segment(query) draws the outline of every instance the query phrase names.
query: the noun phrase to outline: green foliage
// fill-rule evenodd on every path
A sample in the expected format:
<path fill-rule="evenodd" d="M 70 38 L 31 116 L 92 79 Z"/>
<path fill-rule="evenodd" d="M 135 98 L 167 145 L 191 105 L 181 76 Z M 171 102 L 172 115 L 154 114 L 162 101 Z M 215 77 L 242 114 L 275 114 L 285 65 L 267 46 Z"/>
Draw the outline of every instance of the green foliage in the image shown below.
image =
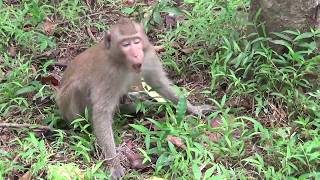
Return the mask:
<path fill-rule="evenodd" d="M 46 167 L 48 162 L 51 155 L 47 152 L 46 146 L 44 140 L 38 140 L 33 133 L 30 133 L 28 137 L 23 141 L 20 141 L 19 143 L 22 149 L 20 153 L 20 156 L 23 161 L 27 164 L 31 164 L 30 170 L 31 174 L 37 175 L 35 174 L 37 174 Z"/>
<path fill-rule="evenodd" d="M 67 20 L 73 24 L 71 25 L 75 25 L 74 22 L 75 20 L 79 20 L 79 16 L 85 14 L 86 6 L 84 6 L 84 2 L 79 0 L 63 0 L 60 4 L 58 8 L 58 12 L 61 14 L 65 21 L 66 20 Z"/>
<path fill-rule="evenodd" d="M 13 6 L 6 6 L 0 10 L 0 17 L 1 15 L 0 24 L 0 36 L 2 41 L 0 43 L 0 49 L 3 50 L 8 44 L 13 44 L 12 39 L 14 39 L 15 43 L 24 48 L 28 51 L 34 52 L 35 51 L 39 51 L 41 52 L 48 48 L 54 48 L 55 44 L 53 38 L 45 35 L 42 30 L 38 31 L 33 29 L 32 27 L 36 27 L 43 24 L 44 19 L 46 13 L 50 12 L 52 7 L 34 0 L 30 1 L 26 0 L 21 3 L 24 4 L 21 8 L 16 8 Z"/>
<path fill-rule="evenodd" d="M 6 122 L 21 123 L 44 123 L 57 128 L 61 119 L 53 100 L 54 98 L 53 87 L 39 81 L 40 77 L 48 76 L 53 70 L 52 65 L 56 60 L 35 57 L 40 54 L 53 50 L 63 42 L 70 46 L 76 41 L 88 47 L 93 42 L 83 37 L 87 33 L 87 27 L 95 27 L 99 32 L 104 30 L 113 16 L 105 12 L 113 11 L 120 7 L 123 14 L 135 16 L 142 20 L 147 30 L 153 33 L 152 29 L 157 29 L 156 33 L 161 32 L 166 14 L 184 16 L 184 20 L 179 22 L 175 28 L 165 29 L 166 33 L 158 35 L 167 49 L 162 55 L 165 66 L 171 70 L 170 74 L 177 75 L 182 78 L 200 74 L 208 80 L 201 91 L 207 97 L 206 102 L 216 106 L 216 110 L 201 119 L 186 114 L 186 97 L 182 95 L 174 110 L 170 103 L 164 103 L 157 109 L 141 102 L 138 103 L 138 110 L 143 113 L 142 121 L 136 121 L 138 116 L 121 115 L 116 117 L 115 129 L 117 142 L 126 143 L 127 138 L 138 144 L 134 151 L 142 156 L 144 163 L 149 163 L 151 168 L 147 172 L 130 170 L 126 178 L 133 179 L 146 179 L 153 176 L 169 179 L 317 179 L 320 174 L 319 164 L 320 154 L 320 103 L 319 76 L 320 56 L 316 42 L 320 37 L 319 29 L 306 32 L 287 31 L 275 33 L 270 37 L 255 34 L 243 35 L 242 31 L 247 23 L 238 7 L 245 8 L 250 1 L 244 0 L 184 0 L 179 8 L 174 1 L 159 1 L 151 5 L 137 3 L 132 6 L 123 6 L 122 1 L 108 1 L 98 0 L 94 6 L 88 7 L 87 1 L 73 0 L 64 0 L 55 5 L 52 1 L 24 0 L 8 5 L 9 1 L 0 1 L 0 118 Z M 56 129 L 47 136 L 38 136 L 31 129 L 3 130 L 0 139 L 4 144 L 0 144 L 0 179 L 15 178 L 28 172 L 32 174 L 32 178 L 65 179 L 106 179 L 109 175 L 105 170 L 103 162 L 96 155 L 95 141 L 89 121 L 89 113 L 85 112 L 84 117 L 76 118 L 71 125 L 72 129 Z M 44 24 L 47 17 L 57 17 L 57 26 L 52 36 L 44 32 Z M 15 47 L 16 53 L 9 52 L 10 47 Z M 193 85 L 198 83 L 196 79 L 190 78 Z M 242 101 L 249 103 L 249 108 L 244 107 Z M 126 126 L 129 120 L 131 129 Z M 16 137 L 6 141 L 17 133 Z"/>
<path fill-rule="evenodd" d="M 200 66 L 206 66 L 211 64 L 211 60 L 208 56 L 214 49 L 212 48 L 219 47 L 221 36 L 228 36 L 231 34 L 237 34 L 239 32 L 233 31 L 231 27 L 241 27 L 243 24 L 239 15 L 235 8 L 246 5 L 248 1 L 242 1 L 234 0 L 226 2 L 227 1 L 216 1 L 207 0 L 203 1 L 184 1 L 192 4 L 192 9 L 189 11 L 184 11 L 185 20 L 181 21 L 173 31 L 169 31 L 163 38 L 167 39 L 164 41 L 168 53 L 165 54 L 163 58 L 166 65 L 178 72 L 178 74 L 186 73 L 188 71 L 190 62 L 195 71 Z M 183 47 L 192 49 L 196 52 L 181 57 L 178 62 L 173 60 L 171 56 L 176 50 L 171 46 L 176 42 L 182 42 Z"/>
<path fill-rule="evenodd" d="M 81 171 L 79 168 L 76 164 L 59 164 L 55 165 L 50 165 L 48 168 L 48 179 L 58 180 L 69 179 L 82 179 L 80 178 L 82 175 Z"/>
<path fill-rule="evenodd" d="M 21 57 L 18 61 L 6 56 L 2 59 L 4 60 L 3 64 L 0 64 L 0 67 L 9 67 L 13 69 L 11 71 L 4 75 L 6 79 L 6 82 L 0 84 L 0 113 L 6 113 L 10 111 L 10 109 L 15 108 L 15 107 L 19 108 L 23 111 L 29 106 L 29 102 L 24 98 L 20 96 L 24 94 L 32 92 L 34 91 L 34 86 L 30 85 L 31 81 L 30 77 L 34 76 L 33 75 L 30 68 L 30 62 L 25 61 Z"/>
<path fill-rule="evenodd" d="M 308 74 L 315 74 L 319 73 L 319 60 L 316 58 L 311 58 L 316 52 L 317 48 L 314 40 L 320 37 L 320 31 L 309 32 L 301 34 L 296 32 L 288 31 L 281 33 L 275 33 L 279 39 L 273 39 L 265 37 L 260 37 L 255 34 L 248 35 L 251 41 L 246 39 L 239 41 L 225 38 L 222 47 L 224 50 L 217 54 L 211 65 L 211 73 L 212 77 L 211 84 L 211 90 L 216 91 L 215 87 L 218 87 L 220 82 L 228 84 L 228 89 L 232 89 L 231 96 L 238 96 L 244 94 L 252 94 L 259 103 L 256 110 L 256 116 L 260 113 L 268 99 L 275 99 L 280 102 L 286 103 L 288 108 L 292 108 L 296 109 L 295 113 L 307 113 L 317 114 L 319 107 L 315 104 L 305 108 L 305 104 L 320 101 L 308 94 L 318 92 L 319 86 L 316 79 L 308 79 Z M 268 47 L 270 43 L 280 45 L 285 47 L 287 52 L 280 54 Z M 311 38 L 311 42 L 305 41 Z"/>
<path fill-rule="evenodd" d="M 81 157 L 86 162 L 90 162 L 91 160 L 89 153 L 93 148 L 94 142 L 95 139 L 90 131 L 90 124 L 88 119 L 89 115 L 88 111 L 86 111 L 85 116 L 86 117 L 80 117 L 76 119 L 72 122 L 74 129 L 80 129 L 81 134 L 75 134 L 72 136 L 71 137 L 71 147 L 75 152 L 75 156 L 77 157 Z"/>

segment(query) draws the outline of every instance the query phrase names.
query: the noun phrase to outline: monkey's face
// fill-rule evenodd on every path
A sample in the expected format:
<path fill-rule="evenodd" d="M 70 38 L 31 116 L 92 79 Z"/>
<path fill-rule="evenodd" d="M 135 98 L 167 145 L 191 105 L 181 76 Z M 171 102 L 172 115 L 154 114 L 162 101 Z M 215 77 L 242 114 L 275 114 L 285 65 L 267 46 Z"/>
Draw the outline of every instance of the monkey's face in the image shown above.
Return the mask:
<path fill-rule="evenodd" d="M 137 36 L 138 37 L 133 37 L 126 39 L 125 39 L 119 43 L 119 48 L 124 55 L 125 55 L 125 59 L 128 66 L 137 73 L 138 73 L 141 71 L 142 63 L 143 65 L 144 55 L 143 46 L 143 42 L 141 38 Z"/>

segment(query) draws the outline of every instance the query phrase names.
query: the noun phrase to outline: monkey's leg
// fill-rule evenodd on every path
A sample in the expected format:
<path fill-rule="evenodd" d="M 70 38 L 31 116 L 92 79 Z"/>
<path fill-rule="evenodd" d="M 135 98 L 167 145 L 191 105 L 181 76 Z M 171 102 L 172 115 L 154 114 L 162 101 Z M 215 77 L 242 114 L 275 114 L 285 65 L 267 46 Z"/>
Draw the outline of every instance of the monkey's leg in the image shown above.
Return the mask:
<path fill-rule="evenodd" d="M 99 145 L 102 149 L 106 159 L 111 163 L 111 173 L 112 179 L 120 179 L 123 175 L 124 177 L 124 168 L 121 166 L 120 161 L 116 153 L 116 148 L 114 140 L 114 136 L 112 126 L 113 117 L 113 113 L 114 107 L 109 107 L 113 105 L 111 103 L 107 104 L 104 102 L 100 103 L 98 102 L 94 105 L 92 115 L 92 122 L 95 135 L 96 135 L 97 141 Z"/>
<path fill-rule="evenodd" d="M 82 96 L 81 89 L 74 83 L 72 83 L 67 86 L 63 87 L 60 92 L 57 96 L 57 103 L 64 119 L 68 121 L 69 123 L 76 118 L 84 113 L 84 109 L 86 105 L 87 105 L 83 95 Z"/>

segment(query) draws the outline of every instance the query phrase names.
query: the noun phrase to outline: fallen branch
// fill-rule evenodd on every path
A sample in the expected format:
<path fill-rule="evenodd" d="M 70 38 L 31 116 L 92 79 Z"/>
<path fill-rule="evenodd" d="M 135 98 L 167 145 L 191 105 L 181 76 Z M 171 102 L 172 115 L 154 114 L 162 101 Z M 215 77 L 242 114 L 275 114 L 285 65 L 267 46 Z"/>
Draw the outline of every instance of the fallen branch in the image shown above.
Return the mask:
<path fill-rule="evenodd" d="M 35 129 L 47 131 L 53 131 L 53 128 L 49 127 L 50 126 L 45 126 L 34 124 L 29 124 L 23 123 L 25 124 L 11 123 L 0 123 L 0 128 L 26 128 Z"/>
<path fill-rule="evenodd" d="M 68 65 L 64 63 L 55 62 L 50 66 L 57 66 L 62 68 L 66 68 Z"/>

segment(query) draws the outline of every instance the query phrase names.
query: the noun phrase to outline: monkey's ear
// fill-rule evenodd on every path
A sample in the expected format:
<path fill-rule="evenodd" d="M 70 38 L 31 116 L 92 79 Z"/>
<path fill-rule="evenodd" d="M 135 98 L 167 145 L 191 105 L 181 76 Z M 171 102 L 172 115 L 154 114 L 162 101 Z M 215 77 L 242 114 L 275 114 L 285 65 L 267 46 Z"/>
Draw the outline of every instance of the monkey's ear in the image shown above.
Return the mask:
<path fill-rule="evenodd" d="M 104 40 L 105 46 L 108 50 L 109 49 L 111 45 L 111 41 L 110 43 L 111 39 L 111 33 L 110 32 L 106 32 L 104 36 Z"/>

